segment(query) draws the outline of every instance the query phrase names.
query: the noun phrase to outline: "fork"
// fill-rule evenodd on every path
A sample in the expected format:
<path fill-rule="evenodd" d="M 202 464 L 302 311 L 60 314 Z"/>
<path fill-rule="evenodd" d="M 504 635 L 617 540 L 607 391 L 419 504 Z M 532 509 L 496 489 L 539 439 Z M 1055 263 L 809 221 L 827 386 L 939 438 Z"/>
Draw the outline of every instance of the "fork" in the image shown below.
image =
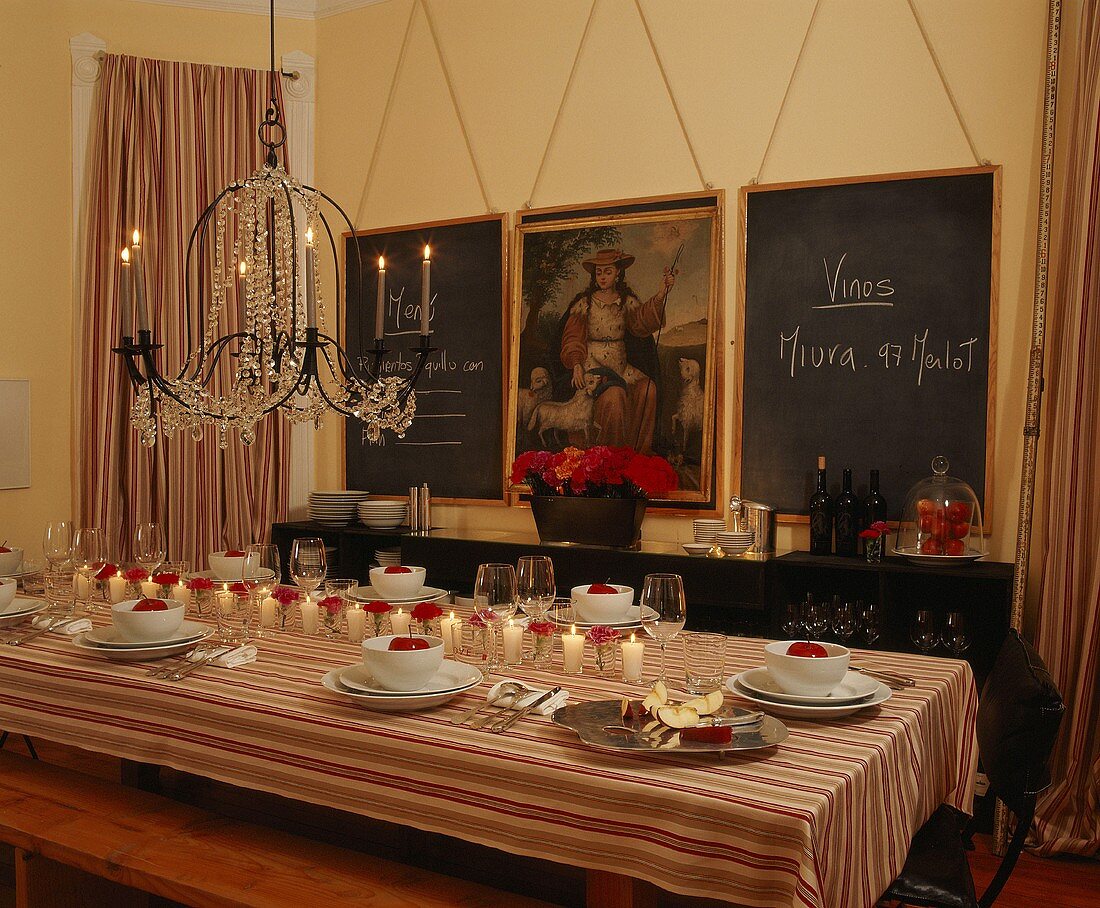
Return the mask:
<path fill-rule="evenodd" d="M 494 698 L 493 705 L 499 710 L 495 713 L 485 713 L 469 723 L 470 728 L 477 729 L 482 727 L 489 722 L 501 717 L 523 697 L 530 691 L 526 687 L 521 690 L 510 690 L 502 695 Z"/>
<path fill-rule="evenodd" d="M 153 677 L 170 674 L 179 669 L 184 667 L 192 658 L 195 654 L 200 653 L 209 648 L 210 644 L 206 643 L 199 643 L 187 651 L 172 659 L 167 663 L 151 669 L 146 673 L 148 676 Z"/>
<path fill-rule="evenodd" d="M 502 684 L 493 698 L 479 704 L 460 716 L 451 720 L 452 724 L 459 725 L 463 724 L 470 720 L 484 709 L 497 704 L 503 697 L 509 694 L 517 694 L 529 691 L 525 686 L 517 682 L 507 682 Z"/>
<path fill-rule="evenodd" d="M 71 618 L 66 620 L 60 619 L 51 621 L 48 625 L 37 629 L 20 637 L 12 638 L 7 641 L 7 645 L 17 646 L 52 631 L 59 630 L 75 622 L 78 618 Z"/>

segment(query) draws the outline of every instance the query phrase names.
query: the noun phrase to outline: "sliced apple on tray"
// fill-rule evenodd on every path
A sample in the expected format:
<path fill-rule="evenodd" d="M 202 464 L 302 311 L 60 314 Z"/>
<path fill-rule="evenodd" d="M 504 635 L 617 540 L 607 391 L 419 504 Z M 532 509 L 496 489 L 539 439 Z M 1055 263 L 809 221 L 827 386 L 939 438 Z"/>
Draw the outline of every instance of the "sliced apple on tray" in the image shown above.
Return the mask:
<path fill-rule="evenodd" d="M 724 699 L 724 694 L 720 689 L 711 692 L 704 696 L 695 698 L 684 703 L 683 706 L 693 708 L 701 717 L 715 713 L 723 705 Z"/>
<path fill-rule="evenodd" d="M 651 714 L 655 714 L 656 709 L 669 703 L 668 691 L 663 682 L 658 681 L 642 702 L 642 706 L 645 711 Z"/>

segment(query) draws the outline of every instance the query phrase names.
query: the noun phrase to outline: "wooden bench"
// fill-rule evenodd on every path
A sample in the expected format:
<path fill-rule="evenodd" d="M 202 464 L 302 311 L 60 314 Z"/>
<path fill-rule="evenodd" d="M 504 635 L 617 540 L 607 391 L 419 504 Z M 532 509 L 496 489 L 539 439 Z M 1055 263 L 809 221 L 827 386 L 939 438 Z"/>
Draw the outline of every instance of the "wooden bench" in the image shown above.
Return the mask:
<path fill-rule="evenodd" d="M 537 908 L 547 903 L 227 818 L 156 795 L 7 753 L 0 753 L 0 841 L 15 847 L 16 907 L 106 905 L 116 908 L 147 906 L 150 894 L 195 906 L 299 906 L 303 905 L 446 906 Z"/>

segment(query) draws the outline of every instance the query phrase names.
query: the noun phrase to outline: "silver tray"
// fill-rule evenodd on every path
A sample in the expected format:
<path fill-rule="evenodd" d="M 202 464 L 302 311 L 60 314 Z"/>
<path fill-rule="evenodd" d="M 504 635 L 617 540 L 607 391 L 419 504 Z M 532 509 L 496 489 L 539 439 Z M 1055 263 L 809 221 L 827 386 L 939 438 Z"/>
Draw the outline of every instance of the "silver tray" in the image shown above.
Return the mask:
<path fill-rule="evenodd" d="M 775 745 L 785 740 L 789 733 L 785 725 L 774 717 L 765 715 L 760 723 L 742 728 L 734 727 L 731 743 L 716 743 L 697 741 L 683 741 L 675 743 L 676 730 L 661 726 L 650 732 L 643 731 L 652 720 L 635 719 L 624 726 L 621 717 L 621 700 L 607 700 L 568 705 L 557 709 L 552 716 L 554 723 L 574 730 L 583 742 L 597 748 L 620 751 L 637 751 L 673 753 L 698 752 L 723 752 L 758 749 Z M 721 718 L 734 719 L 740 716 L 748 716 L 750 711 L 727 704 L 722 707 L 716 715 Z M 607 730 L 611 728 L 618 729 L 629 728 L 632 732 Z M 636 707 L 640 707 L 640 701 L 635 701 Z"/>

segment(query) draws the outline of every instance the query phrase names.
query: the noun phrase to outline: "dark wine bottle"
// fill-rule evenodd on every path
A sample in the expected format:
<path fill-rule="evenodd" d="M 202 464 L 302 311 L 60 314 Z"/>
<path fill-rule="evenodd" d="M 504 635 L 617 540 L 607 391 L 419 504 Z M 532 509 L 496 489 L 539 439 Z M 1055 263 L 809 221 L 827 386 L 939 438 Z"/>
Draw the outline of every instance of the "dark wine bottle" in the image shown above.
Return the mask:
<path fill-rule="evenodd" d="M 858 553 L 860 522 L 860 504 L 852 489 L 852 474 L 850 469 L 844 469 L 843 474 L 842 492 L 837 496 L 834 506 L 836 541 L 835 553 L 839 556 L 855 557 Z"/>
<path fill-rule="evenodd" d="M 832 551 L 833 508 L 831 499 L 827 491 L 826 480 L 825 457 L 821 455 L 818 459 L 817 482 L 816 492 L 811 496 L 809 505 L 810 523 L 810 553 L 817 555 L 829 555 Z"/>
<path fill-rule="evenodd" d="M 870 470 L 870 478 L 869 491 L 863 502 L 863 527 L 868 528 L 877 521 L 887 521 L 887 503 L 884 497 L 879 493 L 879 470 Z"/>

